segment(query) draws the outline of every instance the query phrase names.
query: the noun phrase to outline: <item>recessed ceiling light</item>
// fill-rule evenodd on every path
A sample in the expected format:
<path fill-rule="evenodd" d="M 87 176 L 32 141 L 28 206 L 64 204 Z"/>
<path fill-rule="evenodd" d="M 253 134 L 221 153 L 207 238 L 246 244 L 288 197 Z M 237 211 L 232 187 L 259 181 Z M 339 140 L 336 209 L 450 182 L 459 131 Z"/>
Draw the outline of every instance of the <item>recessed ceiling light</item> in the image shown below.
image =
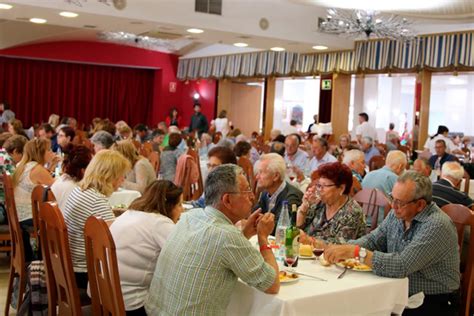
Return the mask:
<path fill-rule="evenodd" d="M 11 9 L 13 6 L 8 4 L 0 3 L 0 9 L 7 10 Z"/>
<path fill-rule="evenodd" d="M 326 50 L 329 48 L 326 46 L 321 45 L 318 45 L 311 47 L 316 50 Z"/>
<path fill-rule="evenodd" d="M 278 52 L 285 51 L 285 48 L 279 47 L 273 47 L 271 48 L 270 49 L 270 50 Z"/>
<path fill-rule="evenodd" d="M 246 43 L 239 42 L 237 43 L 232 44 L 237 47 L 246 47 L 249 45 Z"/>
<path fill-rule="evenodd" d="M 33 23 L 42 24 L 46 23 L 47 21 L 46 19 L 38 18 L 30 18 L 30 20 L 29 21 Z"/>
<path fill-rule="evenodd" d="M 64 11 L 65 12 L 60 12 L 59 15 L 65 17 L 70 18 L 74 18 L 78 16 L 78 14 L 77 13 Z"/>
<path fill-rule="evenodd" d="M 194 28 L 187 29 L 187 32 L 197 34 L 203 33 L 204 31 L 200 29 L 195 28 Z"/>

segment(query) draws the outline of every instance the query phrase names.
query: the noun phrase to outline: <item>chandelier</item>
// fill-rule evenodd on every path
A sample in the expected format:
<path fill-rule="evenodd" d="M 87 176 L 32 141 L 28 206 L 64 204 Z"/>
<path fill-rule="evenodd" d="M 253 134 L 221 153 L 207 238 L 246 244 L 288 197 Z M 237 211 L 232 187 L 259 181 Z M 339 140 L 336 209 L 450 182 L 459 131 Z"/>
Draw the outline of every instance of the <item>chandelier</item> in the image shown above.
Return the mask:
<path fill-rule="evenodd" d="M 385 38 L 397 40 L 408 41 L 413 40 L 415 35 L 409 27 L 412 23 L 406 19 L 396 15 L 383 15 L 378 12 L 374 11 L 355 10 L 353 11 L 329 9 L 327 17 L 320 22 L 319 27 L 319 31 L 325 33 L 336 34 L 349 37 L 354 37 L 358 39 L 381 38 Z"/>
<path fill-rule="evenodd" d="M 132 46 L 152 50 L 161 51 L 165 50 L 170 51 L 176 51 L 177 49 L 171 41 L 147 36 L 136 35 L 132 33 L 120 32 L 98 32 L 97 37 L 102 40 L 113 42 L 120 44 Z"/>

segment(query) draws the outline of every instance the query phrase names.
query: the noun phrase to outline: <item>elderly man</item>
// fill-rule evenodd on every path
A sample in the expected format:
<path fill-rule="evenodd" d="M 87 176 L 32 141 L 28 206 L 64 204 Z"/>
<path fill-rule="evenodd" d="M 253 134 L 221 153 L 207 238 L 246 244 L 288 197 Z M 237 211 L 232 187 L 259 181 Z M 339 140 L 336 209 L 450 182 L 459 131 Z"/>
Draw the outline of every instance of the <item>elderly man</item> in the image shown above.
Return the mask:
<path fill-rule="evenodd" d="M 369 165 L 370 159 L 375 156 L 381 155 L 379 150 L 373 145 L 373 139 L 370 137 L 363 137 L 361 143 L 361 148 L 364 153 L 365 157 L 365 162 L 368 166 Z"/>
<path fill-rule="evenodd" d="M 431 156 L 429 160 L 429 162 L 434 171 L 439 175 L 440 175 L 443 164 L 448 161 L 456 161 L 456 157 L 446 152 L 446 144 L 444 140 L 439 139 L 435 143 L 435 148 L 436 154 Z"/>
<path fill-rule="evenodd" d="M 405 310 L 403 315 L 456 315 L 459 307 L 459 288 L 460 284 L 459 259 L 456 228 L 449 217 L 433 202 L 431 193 L 432 185 L 428 178 L 421 175 L 414 171 L 410 171 L 399 177 L 393 189 L 392 210 L 382 224 L 378 228 L 362 238 L 352 241 L 350 245 L 329 246 L 324 253 L 325 259 L 331 262 L 337 262 L 350 258 L 357 257 L 371 268 L 376 275 L 394 278 L 409 277 L 409 296 L 423 291 L 425 296 L 423 304 L 418 308 Z"/>
<path fill-rule="evenodd" d="M 369 172 L 365 177 L 362 182 L 362 188 L 375 188 L 380 190 L 389 196 L 398 176 L 406 169 L 407 161 L 406 155 L 402 152 L 398 150 L 394 150 L 389 152 L 386 159 L 385 165 L 383 168 Z"/>
<path fill-rule="evenodd" d="M 105 131 L 97 131 L 91 138 L 90 140 L 94 146 L 94 153 L 96 154 L 100 151 L 105 149 L 109 149 L 114 143 L 114 139 L 112 135 L 109 133 Z M 59 135 L 58 137 L 58 142 L 59 140 Z"/>
<path fill-rule="evenodd" d="M 308 168 L 306 170 L 306 175 L 309 176 L 315 170 L 325 163 L 335 162 L 338 160 L 328 152 L 329 147 L 328 142 L 323 138 L 318 137 L 320 136 L 315 135 L 312 140 L 312 147 L 311 147 L 313 155 L 312 159 L 309 162 Z"/>
<path fill-rule="evenodd" d="M 282 207 L 283 201 L 288 201 L 289 206 L 296 204 L 298 207 L 302 202 L 303 193 L 295 187 L 285 181 L 286 175 L 286 167 L 284 159 L 279 155 L 275 153 L 270 153 L 261 156 L 260 160 L 257 162 L 256 173 L 257 186 L 262 190 L 260 197 L 255 209 L 261 208 L 264 213 L 269 212 L 273 213 L 275 216 L 275 221 L 278 222 Z"/>
<path fill-rule="evenodd" d="M 307 166 L 308 160 L 308 155 L 304 150 L 299 149 L 300 141 L 300 137 L 295 134 L 291 134 L 286 137 L 285 142 L 285 162 L 288 164 L 298 168 L 301 170 L 305 170 Z"/>
<path fill-rule="evenodd" d="M 464 168 L 457 162 L 444 162 L 442 169 L 441 178 L 437 182 L 433 183 L 433 200 L 440 208 L 448 204 L 461 204 L 469 208 L 473 207 L 473 200 L 466 194 L 458 189 L 460 185 L 464 175 Z"/>
<path fill-rule="evenodd" d="M 343 164 L 347 165 L 351 170 L 353 175 L 359 182 L 360 183 L 362 183 L 364 175 L 365 175 L 365 166 L 364 154 L 362 151 L 355 149 L 347 151 L 346 151 L 343 156 Z"/>
<path fill-rule="evenodd" d="M 261 214 L 259 210 L 250 215 L 252 204 L 254 197 L 242 169 L 235 165 L 227 164 L 215 168 L 207 177 L 205 190 L 206 200 L 206 208 L 193 210 L 183 214 L 160 254 L 153 277 L 145 307 L 148 315 L 224 315 L 232 293 L 239 279 L 267 294 L 275 294 L 279 292 L 279 270 L 272 251 L 268 243 L 268 237 L 274 227 L 274 215 L 270 213 Z M 246 239 L 257 234 L 260 252 Z M 234 223 L 249 217 L 241 232 Z"/>
<path fill-rule="evenodd" d="M 414 161 L 413 166 L 413 170 L 425 176 L 429 177 L 432 182 L 438 181 L 437 180 L 437 176 L 435 172 L 432 169 L 428 160 L 429 159 L 423 158 L 418 158 Z"/>

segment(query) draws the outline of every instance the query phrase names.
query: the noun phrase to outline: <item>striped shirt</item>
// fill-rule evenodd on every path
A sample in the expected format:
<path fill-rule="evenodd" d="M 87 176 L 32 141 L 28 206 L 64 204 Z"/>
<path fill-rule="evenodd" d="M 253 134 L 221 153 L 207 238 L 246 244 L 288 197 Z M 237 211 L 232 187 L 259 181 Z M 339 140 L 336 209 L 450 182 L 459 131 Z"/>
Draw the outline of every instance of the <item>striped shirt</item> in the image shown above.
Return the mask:
<path fill-rule="evenodd" d="M 473 207 L 473 200 L 465 193 L 460 191 L 451 184 L 448 180 L 444 179 L 439 180 L 432 184 L 433 195 L 433 201 L 441 208 L 448 204 L 461 204 L 469 208 Z"/>
<path fill-rule="evenodd" d="M 423 291 L 425 295 L 448 294 L 460 288 L 459 258 L 456 228 L 451 219 L 432 202 L 413 218 L 410 228 L 405 231 L 404 221 L 396 218 L 393 209 L 382 224 L 376 229 L 364 237 L 351 242 L 374 252 L 372 260 L 374 274 L 385 277 L 398 278 L 409 277 L 409 296 Z"/>
<path fill-rule="evenodd" d="M 64 217 L 68 232 L 70 249 L 72 258 L 73 266 L 75 272 L 87 272 L 86 256 L 85 249 L 84 231 L 85 223 L 89 216 L 95 216 L 109 222 L 115 218 L 106 196 L 97 191 L 96 189 L 90 188 L 84 191 L 77 186 L 70 194 L 63 211 Z"/>
<path fill-rule="evenodd" d="M 273 283 L 276 277 L 274 269 L 266 263 L 261 255 L 223 213 L 209 206 L 204 209 L 194 209 L 183 215 L 168 239 L 159 257 L 150 287 L 149 294 L 145 307 L 148 315 L 224 315 L 232 292 L 237 284 L 237 278 L 262 291 L 267 290 Z"/>

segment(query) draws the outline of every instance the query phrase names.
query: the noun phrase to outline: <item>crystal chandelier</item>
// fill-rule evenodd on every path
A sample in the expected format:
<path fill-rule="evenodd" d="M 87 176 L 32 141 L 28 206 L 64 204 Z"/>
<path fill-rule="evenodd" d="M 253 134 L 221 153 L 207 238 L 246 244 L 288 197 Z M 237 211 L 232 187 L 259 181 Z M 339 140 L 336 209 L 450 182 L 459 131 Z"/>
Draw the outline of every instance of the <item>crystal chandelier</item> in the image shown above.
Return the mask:
<path fill-rule="evenodd" d="M 415 35 L 409 28 L 412 22 L 396 15 L 382 15 L 378 12 L 374 11 L 355 10 L 353 11 L 329 9 L 327 17 L 320 23 L 319 28 L 320 32 L 342 35 L 359 39 L 380 38 L 385 38 L 397 40 L 408 41 L 413 40 Z"/>
<path fill-rule="evenodd" d="M 176 51 L 177 49 L 173 43 L 169 40 L 165 40 L 157 38 L 146 36 L 136 35 L 131 33 L 121 32 L 98 32 L 97 37 L 102 40 L 113 42 L 120 44 L 138 47 L 151 50 L 164 51 L 162 50 L 171 51 Z"/>

